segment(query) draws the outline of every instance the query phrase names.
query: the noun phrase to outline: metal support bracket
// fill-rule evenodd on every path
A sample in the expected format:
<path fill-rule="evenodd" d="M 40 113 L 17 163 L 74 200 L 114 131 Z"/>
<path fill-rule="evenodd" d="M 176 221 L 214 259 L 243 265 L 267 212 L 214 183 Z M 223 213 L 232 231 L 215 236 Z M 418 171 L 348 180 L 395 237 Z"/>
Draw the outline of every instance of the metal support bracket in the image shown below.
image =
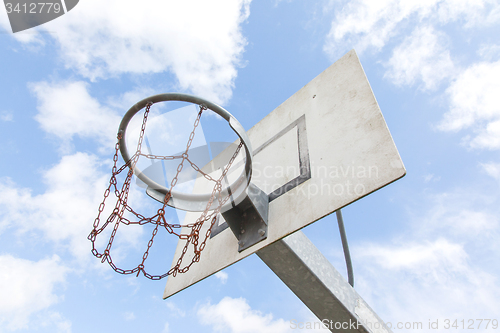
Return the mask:
<path fill-rule="evenodd" d="M 392 331 L 361 297 L 305 235 L 302 231 L 298 231 L 255 252 L 264 262 L 319 319 L 331 332 L 354 333 L 392 333 Z"/>
<path fill-rule="evenodd" d="M 269 196 L 251 182 L 247 189 L 247 196 L 240 202 L 221 214 L 238 240 L 238 251 L 240 252 L 267 238 L 268 230 L 268 220 Z"/>

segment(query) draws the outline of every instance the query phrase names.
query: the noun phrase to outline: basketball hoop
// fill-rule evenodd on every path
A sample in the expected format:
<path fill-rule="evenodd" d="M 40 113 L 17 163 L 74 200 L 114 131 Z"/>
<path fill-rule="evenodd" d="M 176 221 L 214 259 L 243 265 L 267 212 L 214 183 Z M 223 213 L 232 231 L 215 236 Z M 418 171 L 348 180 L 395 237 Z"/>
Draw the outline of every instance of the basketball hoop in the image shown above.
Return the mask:
<path fill-rule="evenodd" d="M 152 96 L 142 100 L 129 109 L 121 121 L 118 132 L 111 178 L 98 211 L 98 215 L 94 221 L 94 227 L 88 237 L 92 244 L 92 253 L 103 262 L 107 261 L 116 272 L 123 274 L 142 274 L 150 279 L 157 280 L 169 275 L 186 272 L 194 262 L 198 262 L 213 227 L 217 221 L 217 215 L 221 212 L 239 240 L 240 251 L 267 237 L 267 221 L 268 197 L 254 185 L 250 183 L 252 174 L 252 149 L 248 136 L 239 122 L 226 110 L 215 104 L 195 96 L 177 93 L 168 93 Z M 141 150 L 150 108 L 154 103 L 176 101 L 192 103 L 200 107 L 183 154 L 171 156 L 144 154 Z M 211 110 L 227 121 L 234 132 L 238 135 L 240 143 L 219 177 L 215 178 L 191 161 L 189 157 L 189 150 L 202 114 L 206 110 Z M 155 226 L 141 263 L 132 269 L 126 270 L 119 268 L 113 263 L 111 252 L 113 241 L 120 225 L 144 225 L 150 223 Z M 151 275 L 145 271 L 145 262 L 160 227 L 186 241 L 183 253 L 173 267 L 167 272 L 161 275 Z M 164 160 L 179 160 L 177 171 L 170 183 L 170 187 L 162 186 L 142 172 L 136 165 L 140 157 L 149 159 Z M 128 205 L 128 196 L 133 174 L 147 185 L 146 193 L 163 205 L 153 216 L 145 217 Z M 214 183 L 210 194 L 191 194 L 179 192 L 174 190 L 179 174 L 187 164 L 207 180 Z M 126 143 L 127 128 L 134 116 L 145 108 L 140 134 L 135 153 L 130 156 Z M 195 223 L 184 225 L 168 223 L 165 218 L 165 209 L 167 205 L 177 209 L 201 213 Z M 237 179 L 224 189 L 222 183 L 242 147 L 245 147 L 245 167 Z M 100 253 L 96 248 L 95 239 L 109 224 L 114 226 L 105 250 Z M 101 214 L 105 207 L 106 200 L 112 192 L 116 198 L 115 208 L 105 222 L 101 224 Z M 181 268 L 185 253 L 192 246 L 194 255 L 190 263 Z M 128 168 L 128 172 L 120 190 L 116 176 Z M 204 236 L 199 236 L 202 227 L 207 221 L 210 225 Z M 244 236 L 245 231 L 243 227 L 244 223 L 253 225 L 247 229 L 255 231 Z M 118 169 L 118 151 L 126 163 Z M 132 220 L 124 216 L 127 212 L 136 217 Z M 175 231 L 184 227 L 190 232 Z"/>

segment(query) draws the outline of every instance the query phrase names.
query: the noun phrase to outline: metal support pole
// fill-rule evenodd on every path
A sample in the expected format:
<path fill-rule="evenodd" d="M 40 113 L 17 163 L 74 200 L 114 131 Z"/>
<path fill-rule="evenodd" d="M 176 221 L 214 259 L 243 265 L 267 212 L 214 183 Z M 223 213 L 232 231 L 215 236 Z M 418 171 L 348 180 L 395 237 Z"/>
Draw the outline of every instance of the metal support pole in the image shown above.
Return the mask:
<path fill-rule="evenodd" d="M 299 298 L 325 325 L 331 332 L 340 332 L 387 333 L 392 332 L 331 264 L 301 231 L 296 232 L 256 252 L 264 262 Z"/>
<path fill-rule="evenodd" d="M 354 278 L 351 258 L 347 241 L 347 238 L 343 221 L 341 210 L 340 209 L 336 211 L 336 213 L 342 244 L 346 262 L 347 272 L 349 284 L 353 287 L 354 287 Z"/>

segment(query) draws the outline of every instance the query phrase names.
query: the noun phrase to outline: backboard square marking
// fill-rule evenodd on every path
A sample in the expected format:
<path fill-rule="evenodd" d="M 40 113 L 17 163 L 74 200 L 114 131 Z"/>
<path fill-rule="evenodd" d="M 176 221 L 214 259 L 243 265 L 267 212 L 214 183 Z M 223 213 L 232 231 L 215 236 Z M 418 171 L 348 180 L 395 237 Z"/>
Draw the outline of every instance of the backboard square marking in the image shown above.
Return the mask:
<path fill-rule="evenodd" d="M 277 134 L 253 151 L 255 156 L 264 151 L 269 146 L 281 139 L 283 139 L 287 136 L 295 136 L 296 138 L 297 151 L 298 155 L 296 159 L 296 165 L 292 165 L 284 168 L 283 172 L 291 173 L 290 171 L 297 174 L 295 177 L 271 192 L 267 191 L 264 185 L 260 188 L 269 195 L 269 200 L 270 202 L 301 184 L 311 178 L 311 170 L 309 154 L 309 149 L 307 143 L 307 135 L 305 115 L 303 115 L 291 123 Z M 222 216 L 219 215 L 217 225 L 213 227 L 210 238 L 213 238 L 228 227 Z M 255 183 L 258 187 L 261 184 Z"/>

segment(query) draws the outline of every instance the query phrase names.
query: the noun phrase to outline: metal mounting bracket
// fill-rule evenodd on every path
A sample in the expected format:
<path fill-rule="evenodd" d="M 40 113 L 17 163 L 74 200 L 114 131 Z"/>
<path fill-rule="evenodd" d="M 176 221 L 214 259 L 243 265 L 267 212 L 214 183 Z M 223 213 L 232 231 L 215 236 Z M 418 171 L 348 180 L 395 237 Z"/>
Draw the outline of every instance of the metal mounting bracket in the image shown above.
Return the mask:
<path fill-rule="evenodd" d="M 221 214 L 238 240 L 238 251 L 240 252 L 267 238 L 268 230 L 268 218 L 269 196 L 251 182 L 246 190 L 247 196 L 240 202 Z"/>

